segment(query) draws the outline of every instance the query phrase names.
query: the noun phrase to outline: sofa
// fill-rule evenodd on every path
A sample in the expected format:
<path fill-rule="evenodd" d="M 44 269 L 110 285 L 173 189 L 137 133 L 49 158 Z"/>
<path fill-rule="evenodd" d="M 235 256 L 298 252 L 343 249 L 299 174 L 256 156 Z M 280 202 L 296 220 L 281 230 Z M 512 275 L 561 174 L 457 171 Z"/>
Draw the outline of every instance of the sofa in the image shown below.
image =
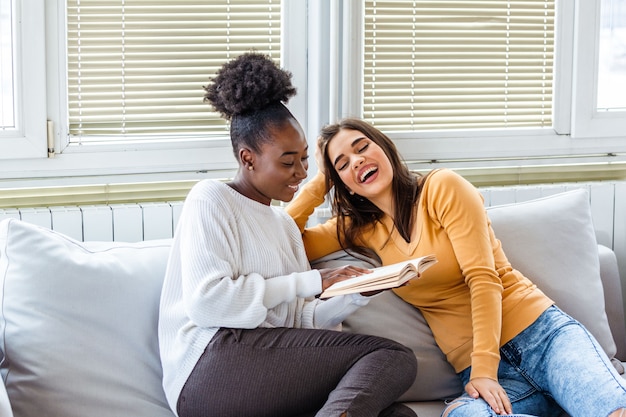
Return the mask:
<path fill-rule="evenodd" d="M 172 417 L 162 390 L 157 338 L 157 322 L 160 291 L 171 241 L 167 239 L 131 243 L 115 242 L 79 242 L 57 232 L 14 219 L 0 221 L 0 359 L 0 417 Z M 621 373 L 626 351 L 626 335 L 620 278 L 614 253 L 608 248 L 598 245 L 595 237 L 587 192 L 581 188 L 524 203 L 487 208 L 494 229 L 513 265 L 527 275 L 565 310 L 585 324 L 596 337 Z M 373 297 L 369 304 L 350 316 L 344 323 L 344 331 L 374 334 L 395 339 L 412 348 L 419 362 L 416 382 L 400 399 L 416 411 L 419 417 L 438 417 L 446 400 L 459 394 L 462 389 L 452 369 L 437 346 L 419 311 L 401 300 L 390 290 Z M 376 267 L 374 260 L 337 252 L 311 263 L 318 268 L 353 263 Z"/>

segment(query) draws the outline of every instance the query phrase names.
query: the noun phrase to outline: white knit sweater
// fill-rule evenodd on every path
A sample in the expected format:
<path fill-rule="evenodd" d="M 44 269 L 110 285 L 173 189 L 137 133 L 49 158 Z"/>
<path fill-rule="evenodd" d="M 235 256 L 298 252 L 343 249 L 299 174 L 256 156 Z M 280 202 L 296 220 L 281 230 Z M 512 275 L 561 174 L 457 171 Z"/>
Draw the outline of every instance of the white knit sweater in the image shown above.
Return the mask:
<path fill-rule="evenodd" d="M 314 328 L 339 328 L 342 320 L 361 306 L 367 304 L 367 298 L 358 295 L 332 298 L 324 302 L 313 297 L 321 292 L 321 279 L 318 271 L 310 269 L 299 230 L 294 221 L 281 208 L 264 205 L 243 196 L 222 182 L 211 180 L 203 180 L 194 186 L 185 201 L 173 242 L 162 292 L 159 321 L 159 341 L 163 372 L 163 386 L 170 406 L 175 413 L 177 400 L 183 386 L 208 343 L 220 327 L 235 328 L 279 327 Z"/>

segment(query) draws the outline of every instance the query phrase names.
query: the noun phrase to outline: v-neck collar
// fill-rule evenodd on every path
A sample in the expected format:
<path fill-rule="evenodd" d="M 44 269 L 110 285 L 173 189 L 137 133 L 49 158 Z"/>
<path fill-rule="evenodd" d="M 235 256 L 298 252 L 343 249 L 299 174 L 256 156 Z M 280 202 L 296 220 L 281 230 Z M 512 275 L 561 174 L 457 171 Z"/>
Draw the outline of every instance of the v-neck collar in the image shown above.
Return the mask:
<path fill-rule="evenodd" d="M 404 238 L 399 233 L 393 222 L 392 218 L 388 215 L 384 215 L 381 221 L 387 230 L 390 236 L 390 241 L 404 256 L 409 257 L 413 256 L 421 238 L 422 228 L 422 224 L 421 217 L 418 213 L 414 213 L 416 223 L 414 224 L 411 236 L 410 242 L 406 242 Z M 418 212 L 419 202 L 414 206 L 414 210 Z"/>

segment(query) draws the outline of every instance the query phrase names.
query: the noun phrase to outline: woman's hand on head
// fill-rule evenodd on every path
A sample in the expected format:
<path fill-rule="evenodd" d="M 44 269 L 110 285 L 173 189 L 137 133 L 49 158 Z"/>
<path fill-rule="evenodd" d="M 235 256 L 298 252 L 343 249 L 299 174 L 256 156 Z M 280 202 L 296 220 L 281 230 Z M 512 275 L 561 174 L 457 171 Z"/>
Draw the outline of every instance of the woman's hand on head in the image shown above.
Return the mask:
<path fill-rule="evenodd" d="M 315 148 L 315 158 L 317 167 L 319 171 L 325 175 L 326 173 L 326 169 L 324 161 L 324 157 L 322 149 L 322 138 L 318 137 L 317 141 L 317 145 Z"/>
<path fill-rule="evenodd" d="M 318 137 L 317 144 L 315 151 L 315 156 L 316 164 L 318 168 L 318 172 L 322 174 L 327 182 L 326 193 L 328 193 L 333 186 L 332 181 L 330 181 L 327 175 L 327 168 L 324 159 L 324 155 L 322 149 L 322 142 L 321 137 Z"/>
<path fill-rule="evenodd" d="M 465 391 L 473 398 L 481 397 L 486 401 L 497 414 L 501 415 L 512 414 L 512 408 L 511 403 L 506 392 L 499 382 L 489 378 L 481 377 L 483 378 L 473 378 L 465 387 Z"/>
<path fill-rule="evenodd" d="M 351 278 L 365 274 L 370 273 L 372 270 L 351 265 L 348 265 L 337 268 L 327 268 L 319 270 L 321 276 L 322 282 L 322 291 L 326 290 L 329 287 L 335 283 Z"/>

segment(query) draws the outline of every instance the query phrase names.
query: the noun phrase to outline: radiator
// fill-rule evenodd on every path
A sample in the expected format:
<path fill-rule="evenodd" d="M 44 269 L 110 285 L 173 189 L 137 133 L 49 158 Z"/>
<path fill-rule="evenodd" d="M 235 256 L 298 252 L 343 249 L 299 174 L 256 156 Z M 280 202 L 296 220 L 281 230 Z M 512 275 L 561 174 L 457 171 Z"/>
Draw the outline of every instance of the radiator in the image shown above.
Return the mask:
<path fill-rule="evenodd" d="M 174 202 L 154 202 L 150 203 L 47 207 L 0 209 L 0 219 L 12 217 L 53 229 L 81 241 L 125 241 L 129 242 L 172 237 L 179 217 L 182 201 Z M 613 249 L 617 256 L 622 276 L 626 277 L 626 181 L 600 181 L 584 183 L 571 183 L 486 187 L 480 189 L 485 199 L 486 206 L 490 206 L 525 201 L 577 188 L 586 188 L 589 193 L 593 219 L 598 242 Z M 317 213 L 320 219 L 328 214 L 328 209 L 320 209 Z"/>
<path fill-rule="evenodd" d="M 7 218 L 15 218 L 60 232 L 80 241 L 109 241 L 132 242 L 155 239 L 172 238 L 183 202 L 155 202 L 150 203 L 74 206 L 63 206 L 7 209 L 0 209 L 0 220 Z"/>

